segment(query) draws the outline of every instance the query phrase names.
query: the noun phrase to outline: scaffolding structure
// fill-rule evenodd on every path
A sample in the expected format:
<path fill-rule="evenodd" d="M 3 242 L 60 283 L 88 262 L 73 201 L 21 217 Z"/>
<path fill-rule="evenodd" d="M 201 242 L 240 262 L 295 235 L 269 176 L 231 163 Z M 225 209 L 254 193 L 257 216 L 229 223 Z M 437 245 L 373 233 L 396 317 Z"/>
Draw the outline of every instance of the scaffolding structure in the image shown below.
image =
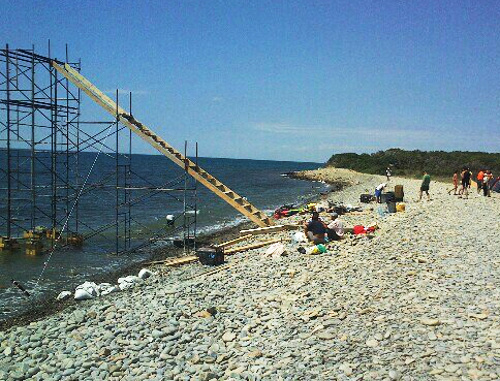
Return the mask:
<path fill-rule="evenodd" d="M 116 253 L 128 252 L 151 244 L 155 237 L 178 236 L 184 246 L 196 240 L 196 218 L 197 214 L 196 183 L 188 174 L 187 169 L 172 174 L 172 178 L 161 183 L 143 175 L 140 166 L 134 166 L 133 133 L 121 124 L 118 105 L 120 93 L 116 91 L 116 116 L 110 120 L 83 120 L 81 108 L 81 90 L 72 84 L 53 67 L 53 63 L 64 64 L 51 56 L 50 41 L 47 56 L 36 54 L 34 46 L 30 49 L 10 49 L 7 44 L 0 52 L 0 201 L 0 250 L 14 250 L 20 242 L 31 248 L 43 244 L 45 249 L 53 247 L 56 240 L 61 244 L 79 246 L 90 240 L 106 244 L 107 249 Z M 159 194 L 178 204 L 180 209 L 173 219 L 152 227 L 134 215 L 134 209 Z M 79 72 L 81 68 L 81 60 L 70 62 L 67 46 L 64 61 Z M 129 94 L 128 105 L 130 115 L 132 115 L 132 94 Z M 138 229 L 143 232 L 139 235 L 134 233 Z M 187 158 L 187 142 L 184 153 Z M 96 207 L 100 213 L 96 219 Z M 198 149 L 196 144 L 196 162 Z"/>

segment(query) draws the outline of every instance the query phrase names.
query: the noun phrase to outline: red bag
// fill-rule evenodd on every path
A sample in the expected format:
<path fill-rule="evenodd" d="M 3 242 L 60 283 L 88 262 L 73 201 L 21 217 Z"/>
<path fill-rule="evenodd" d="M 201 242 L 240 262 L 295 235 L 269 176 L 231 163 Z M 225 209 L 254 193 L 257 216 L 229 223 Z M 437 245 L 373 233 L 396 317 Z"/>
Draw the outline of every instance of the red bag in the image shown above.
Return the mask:
<path fill-rule="evenodd" d="M 353 227 L 353 233 L 357 235 L 358 234 L 365 234 L 366 232 L 365 227 L 361 225 L 357 225 Z"/>

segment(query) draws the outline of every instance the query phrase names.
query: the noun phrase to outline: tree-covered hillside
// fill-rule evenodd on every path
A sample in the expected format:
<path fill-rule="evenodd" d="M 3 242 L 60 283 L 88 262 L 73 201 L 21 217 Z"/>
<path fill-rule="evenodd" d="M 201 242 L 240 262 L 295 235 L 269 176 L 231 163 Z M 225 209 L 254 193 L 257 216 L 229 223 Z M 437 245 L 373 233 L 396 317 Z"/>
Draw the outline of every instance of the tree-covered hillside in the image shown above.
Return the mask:
<path fill-rule="evenodd" d="M 341 168 L 346 168 L 366 173 L 377 174 L 385 174 L 385 170 L 389 165 L 393 170 L 393 174 L 397 176 L 420 177 L 423 170 L 428 171 L 431 175 L 441 177 L 450 177 L 455 170 L 460 170 L 465 166 L 469 167 L 475 174 L 480 169 L 490 169 L 496 177 L 500 174 L 500 153 L 468 152 L 454 152 L 434 151 L 428 152 L 416 150 L 414 151 L 407 151 L 399 149 L 390 149 L 385 151 L 381 151 L 371 154 L 357 154 L 353 153 L 335 154 L 328 161 L 326 165 Z"/>

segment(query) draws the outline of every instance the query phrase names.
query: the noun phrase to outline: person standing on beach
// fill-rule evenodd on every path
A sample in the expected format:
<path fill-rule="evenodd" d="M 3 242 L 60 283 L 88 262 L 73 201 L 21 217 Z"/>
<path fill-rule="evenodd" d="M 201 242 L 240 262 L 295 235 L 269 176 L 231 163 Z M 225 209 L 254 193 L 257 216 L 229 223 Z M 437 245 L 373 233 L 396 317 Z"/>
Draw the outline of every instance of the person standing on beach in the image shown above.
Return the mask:
<path fill-rule="evenodd" d="M 420 188 L 419 201 L 423 199 L 422 198 L 423 192 L 425 192 L 429 201 L 430 201 L 430 197 L 429 192 L 431 178 L 429 174 L 425 171 L 423 173 L 424 175 L 422 181 L 421 187 Z"/>
<path fill-rule="evenodd" d="M 483 192 L 484 196 L 491 197 L 491 192 L 489 184 L 489 181 L 493 179 L 493 175 L 491 171 L 492 170 L 487 170 L 483 178 Z"/>
<path fill-rule="evenodd" d="M 463 198 L 468 198 L 468 190 L 470 186 L 471 177 L 471 173 L 468 168 L 464 167 L 461 174 L 462 180 L 462 187 L 459 193 L 462 197 Z"/>
<path fill-rule="evenodd" d="M 387 182 L 391 181 L 390 180 L 390 178 L 392 175 L 390 168 L 391 167 L 387 167 L 386 172 Z"/>
<path fill-rule="evenodd" d="M 448 191 L 448 194 L 450 194 L 452 190 L 454 191 L 454 195 L 457 195 L 458 183 L 458 171 L 455 171 L 453 175 L 452 182 L 453 180 L 453 188 Z"/>
<path fill-rule="evenodd" d="M 381 203 L 381 196 L 382 192 L 386 186 L 387 185 L 386 183 L 382 183 L 377 186 L 375 190 L 375 195 L 377 203 Z"/>
<path fill-rule="evenodd" d="M 482 169 L 481 168 L 477 175 L 477 190 L 478 194 L 479 194 L 482 188 L 484 176 L 484 170 Z"/>

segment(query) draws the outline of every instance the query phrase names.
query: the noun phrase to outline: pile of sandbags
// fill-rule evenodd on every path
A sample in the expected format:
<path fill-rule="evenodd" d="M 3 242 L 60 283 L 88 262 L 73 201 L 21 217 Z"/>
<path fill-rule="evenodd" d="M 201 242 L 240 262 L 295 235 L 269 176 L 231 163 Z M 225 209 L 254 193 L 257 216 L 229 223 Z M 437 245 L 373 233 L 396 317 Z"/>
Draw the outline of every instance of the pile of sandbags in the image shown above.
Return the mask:
<path fill-rule="evenodd" d="M 85 282 L 75 288 L 74 299 L 78 301 L 92 299 L 102 295 L 103 296 L 112 293 L 132 288 L 154 275 L 154 273 L 147 269 L 141 269 L 138 276 L 132 276 L 123 277 L 118 279 L 118 285 L 114 285 L 110 283 L 105 283 L 97 284 L 93 282 Z M 67 299 L 72 293 L 68 291 L 63 291 L 57 296 L 57 300 L 61 301 Z"/>

